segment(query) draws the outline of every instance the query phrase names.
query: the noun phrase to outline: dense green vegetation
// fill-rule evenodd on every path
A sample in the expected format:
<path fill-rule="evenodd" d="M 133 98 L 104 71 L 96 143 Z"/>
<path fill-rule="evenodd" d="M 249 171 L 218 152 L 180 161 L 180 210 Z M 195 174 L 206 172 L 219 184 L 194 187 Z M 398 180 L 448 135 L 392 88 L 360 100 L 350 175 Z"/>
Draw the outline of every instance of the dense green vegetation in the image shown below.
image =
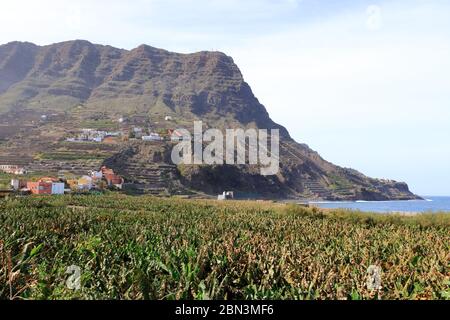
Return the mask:
<path fill-rule="evenodd" d="M 87 120 L 83 121 L 80 123 L 80 127 L 84 128 L 88 128 L 100 130 L 118 130 L 119 128 L 118 123 L 108 119 L 100 119 L 96 120 Z"/>
<path fill-rule="evenodd" d="M 130 197 L 117 194 L 98 196 L 27 197 L 0 201 L 0 299 L 11 299 L 262 299 L 450 299 L 449 259 L 450 250 L 450 216 L 443 214 L 409 217 L 374 215 L 343 211 L 325 211 L 290 205 L 252 202 L 220 202 L 201 200 L 163 199 L 147 197 Z M 382 268 L 382 289 L 377 291 L 367 290 L 367 269 L 371 264 Z M 70 290 L 66 285 L 66 268 L 72 265 L 80 266 L 82 274 L 80 290 Z"/>
<path fill-rule="evenodd" d="M 9 189 L 10 187 L 10 182 L 12 177 L 13 177 L 12 175 L 1 172 L 0 173 L 0 190 L 5 189 Z"/>

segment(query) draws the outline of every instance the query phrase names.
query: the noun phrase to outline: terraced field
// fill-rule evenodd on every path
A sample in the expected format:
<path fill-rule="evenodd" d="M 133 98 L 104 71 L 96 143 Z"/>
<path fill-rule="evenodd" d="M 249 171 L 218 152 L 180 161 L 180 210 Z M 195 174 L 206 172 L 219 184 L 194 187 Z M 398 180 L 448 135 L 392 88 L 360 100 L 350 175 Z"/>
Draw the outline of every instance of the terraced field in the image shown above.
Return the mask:
<path fill-rule="evenodd" d="M 184 200 L 171 198 L 133 197 L 116 194 L 98 196 L 33 197 L 4 200 L 0 201 L 0 299 L 450 299 L 450 215 L 440 214 L 411 217 L 375 215 L 343 211 L 328 211 L 283 204 L 260 202 L 222 202 L 202 200 Z M 381 267 L 381 288 L 374 289 L 367 286 L 369 266 Z M 69 289 L 67 272 L 69 266 L 80 267 L 80 290 Z"/>

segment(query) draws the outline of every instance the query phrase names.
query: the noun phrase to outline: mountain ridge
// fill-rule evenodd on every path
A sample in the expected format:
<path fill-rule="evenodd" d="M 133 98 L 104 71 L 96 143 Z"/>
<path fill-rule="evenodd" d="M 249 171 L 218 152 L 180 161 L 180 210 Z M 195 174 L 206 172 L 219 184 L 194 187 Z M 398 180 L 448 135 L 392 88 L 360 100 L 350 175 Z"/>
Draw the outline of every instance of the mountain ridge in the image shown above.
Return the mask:
<path fill-rule="evenodd" d="M 354 170 L 338 167 L 327 161 L 305 144 L 299 144 L 292 139 L 287 129 L 273 121 L 265 108 L 254 95 L 250 87 L 232 58 L 223 53 L 204 51 L 186 54 L 176 53 L 142 44 L 131 50 L 120 49 L 105 45 L 97 45 L 84 40 L 75 40 L 43 46 L 39 46 L 26 42 L 13 42 L 0 46 L 0 112 L 5 126 L 11 126 L 15 120 L 31 118 L 46 113 L 60 114 L 64 120 L 53 124 L 52 131 L 60 125 L 59 135 L 67 134 L 67 128 L 76 123 L 82 124 L 91 121 L 111 123 L 119 117 L 134 118 L 139 116 L 151 120 L 152 124 L 163 122 L 166 115 L 174 116 L 174 125 L 187 126 L 195 120 L 203 120 L 207 127 L 228 128 L 253 128 L 279 129 L 281 137 L 281 172 L 275 177 L 259 177 L 251 167 L 233 168 L 225 166 L 207 168 L 194 166 L 184 171 L 181 178 L 187 186 L 197 190 L 217 192 L 229 188 L 252 194 L 260 193 L 268 197 L 311 197 L 342 200 L 351 199 L 360 200 L 417 199 L 404 183 L 369 178 Z M 214 179 L 231 173 L 236 181 L 225 180 L 216 186 Z M 41 124 L 33 128 L 40 137 L 49 124 Z M 12 142 L 17 135 L 6 136 L 2 138 Z M 245 181 L 238 180 L 239 172 L 249 179 Z M 133 146 L 133 152 L 141 152 L 139 147 Z M 122 147 L 129 150 L 129 144 Z M 5 153 L 10 151 L 4 146 Z"/>

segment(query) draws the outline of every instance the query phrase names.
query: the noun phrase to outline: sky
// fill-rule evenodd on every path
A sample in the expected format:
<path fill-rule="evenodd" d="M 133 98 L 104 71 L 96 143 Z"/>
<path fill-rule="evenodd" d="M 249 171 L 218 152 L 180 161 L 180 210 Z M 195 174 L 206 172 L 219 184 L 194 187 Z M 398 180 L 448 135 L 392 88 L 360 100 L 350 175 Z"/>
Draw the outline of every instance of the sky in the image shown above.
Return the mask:
<path fill-rule="evenodd" d="M 232 56 L 259 100 L 267 109 L 273 120 L 287 127 L 293 138 L 314 148 L 326 159 L 341 166 L 354 168 L 372 177 L 389 178 L 407 182 L 413 192 L 422 195 L 450 195 L 450 2 L 446 0 L 340 0 L 124 0 L 21 0 L 9 1 L 1 0 L 0 5 L 0 44 L 18 40 L 44 44 L 77 39 L 129 49 L 145 44 L 184 53 L 206 50 L 218 50 Z"/>

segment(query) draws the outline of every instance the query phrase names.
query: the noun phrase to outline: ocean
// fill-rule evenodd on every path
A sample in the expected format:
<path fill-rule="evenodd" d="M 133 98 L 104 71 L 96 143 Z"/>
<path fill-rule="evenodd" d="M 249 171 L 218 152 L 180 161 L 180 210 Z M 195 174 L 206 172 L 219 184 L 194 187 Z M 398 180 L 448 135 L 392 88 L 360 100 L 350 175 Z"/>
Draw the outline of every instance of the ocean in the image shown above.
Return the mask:
<path fill-rule="evenodd" d="M 418 212 L 422 213 L 427 212 L 440 212 L 444 211 L 450 213 L 450 197 L 431 197 L 422 197 L 426 200 L 395 201 L 367 201 L 345 202 L 309 202 L 310 204 L 315 205 L 321 208 L 338 208 L 358 210 L 368 212 L 388 213 L 393 212 Z"/>

